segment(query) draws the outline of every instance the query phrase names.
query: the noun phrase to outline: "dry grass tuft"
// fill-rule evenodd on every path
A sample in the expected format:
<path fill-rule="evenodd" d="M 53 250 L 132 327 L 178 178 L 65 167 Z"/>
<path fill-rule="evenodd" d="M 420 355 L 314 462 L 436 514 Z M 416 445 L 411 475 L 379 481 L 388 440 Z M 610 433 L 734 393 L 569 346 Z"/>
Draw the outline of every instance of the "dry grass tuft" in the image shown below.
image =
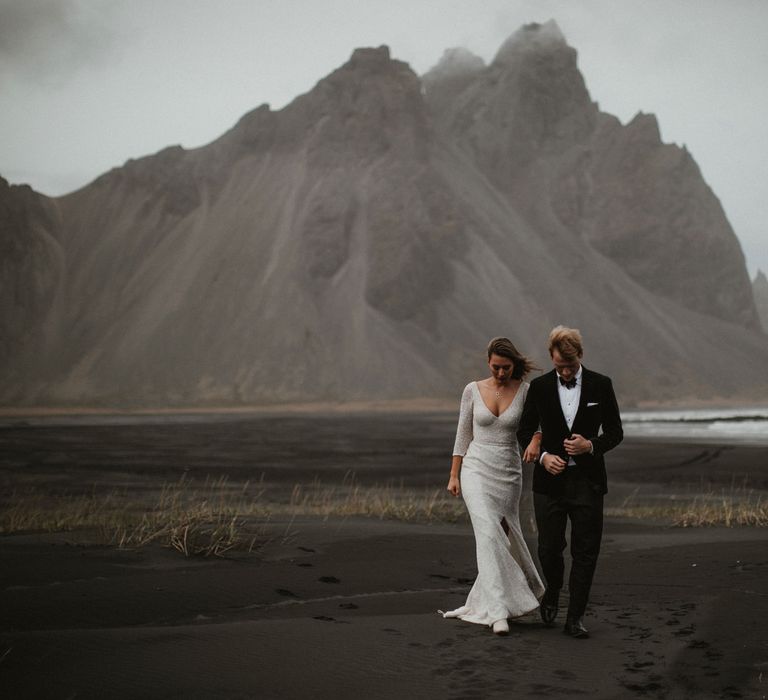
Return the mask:
<path fill-rule="evenodd" d="M 606 515 L 644 519 L 652 519 L 665 521 L 676 527 L 707 527 L 714 526 L 737 527 L 768 527 L 768 504 L 761 495 L 750 490 L 732 487 L 729 491 L 723 490 L 718 494 L 713 492 L 697 495 L 686 501 L 679 501 L 649 504 L 634 503 L 635 497 L 631 496 L 620 506 L 606 509 Z"/>
<path fill-rule="evenodd" d="M 51 496 L 31 491 L 25 494 L 13 493 L 9 499 L 11 504 L 0 511 L 0 535 L 21 532 L 57 532 L 81 529 L 103 528 L 119 505 L 115 494 L 100 495 L 92 494 L 73 496 Z"/>
<path fill-rule="evenodd" d="M 34 492 L 12 495 L 9 506 L 0 511 L 0 534 L 85 530 L 100 543 L 114 544 L 122 548 L 136 548 L 155 543 L 174 548 L 185 555 L 221 556 L 231 551 L 252 551 L 265 542 L 267 527 L 273 515 L 294 518 L 298 516 L 362 516 L 414 521 L 431 521 L 454 522 L 466 517 L 463 501 L 448 496 L 442 489 L 418 491 L 389 485 L 361 487 L 349 473 L 340 486 L 326 486 L 317 480 L 309 485 L 296 484 L 289 495 L 269 495 L 261 484 L 254 491 L 247 482 L 241 486 L 231 485 L 226 478 L 207 480 L 201 486 L 185 478 L 175 483 L 164 485 L 154 501 L 133 494 L 119 493 L 53 496 Z"/>
<path fill-rule="evenodd" d="M 299 516 L 342 517 L 356 516 L 417 522 L 466 522 L 467 516 L 463 501 L 452 497 L 443 489 L 415 489 L 390 485 L 361 486 L 350 472 L 339 485 L 326 485 L 317 480 L 309 484 L 296 484 L 290 492 L 269 492 L 262 483 L 234 485 L 224 478 L 197 483 L 185 478 L 175 483 L 164 485 L 154 498 L 145 495 L 113 492 L 78 495 L 22 494 L 14 493 L 0 512 L 0 534 L 85 530 L 100 543 L 133 548 L 156 543 L 173 548 L 186 555 L 221 556 L 232 551 L 254 551 L 267 540 L 267 530 L 273 517 L 294 519 Z M 746 489 L 732 487 L 729 492 L 701 494 L 684 501 L 643 501 L 636 492 L 619 506 L 606 509 L 606 515 L 657 520 L 681 527 L 728 526 L 768 527 L 768 504 L 760 495 Z"/>
<path fill-rule="evenodd" d="M 677 517 L 674 524 L 681 527 L 698 527 L 720 525 L 728 527 L 746 526 L 761 527 L 768 527 L 768 502 L 764 501 L 761 496 L 752 494 L 745 496 L 735 496 L 723 493 L 718 497 L 698 497 L 686 508 Z"/>
<path fill-rule="evenodd" d="M 112 524 L 111 531 L 112 540 L 120 547 L 140 547 L 156 542 L 172 547 L 185 555 L 221 556 L 232 550 L 253 551 L 258 541 L 264 537 L 260 527 L 255 533 L 249 531 L 247 518 L 256 518 L 263 521 L 268 520 L 268 514 L 257 498 L 245 498 L 248 482 L 240 489 L 230 488 L 226 478 L 213 481 L 207 480 L 201 489 L 184 478 L 175 484 L 164 486 L 154 507 L 137 518 Z"/>
<path fill-rule="evenodd" d="M 0 534 L 24 532 L 56 532 L 87 530 L 93 532 L 98 542 L 115 544 L 120 547 L 141 547 L 155 542 L 172 547 L 186 555 L 220 556 L 231 550 L 252 551 L 263 538 L 263 527 L 257 527 L 253 533 L 246 518 L 255 518 L 262 525 L 270 516 L 257 497 L 246 498 L 248 483 L 239 488 L 230 486 L 225 478 L 212 481 L 208 479 L 199 487 L 183 477 L 179 482 L 163 486 L 157 501 L 148 506 L 140 499 L 119 493 L 51 496 L 32 492 L 20 495 L 14 492 L 9 506 L 0 512 Z"/>
<path fill-rule="evenodd" d="M 327 486 L 316 480 L 310 486 L 295 484 L 286 509 L 291 515 L 358 516 L 407 521 L 423 521 L 456 522 L 467 517 L 463 501 L 449 496 L 444 489 L 430 489 L 418 490 L 390 485 L 363 487 L 355 481 L 354 475 L 348 474 L 340 486 Z"/>

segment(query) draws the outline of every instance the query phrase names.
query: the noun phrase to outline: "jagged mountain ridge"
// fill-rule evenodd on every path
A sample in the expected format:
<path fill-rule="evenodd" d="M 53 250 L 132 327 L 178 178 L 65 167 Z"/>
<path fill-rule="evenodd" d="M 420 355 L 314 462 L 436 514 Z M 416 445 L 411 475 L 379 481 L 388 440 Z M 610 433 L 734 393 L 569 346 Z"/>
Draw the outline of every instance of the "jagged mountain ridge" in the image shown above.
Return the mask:
<path fill-rule="evenodd" d="M 687 307 L 756 330 L 760 329 L 742 251 L 721 207 L 686 149 L 662 142 L 655 116 L 639 114 L 624 128 L 616 118 L 602 113 L 592 101 L 576 62 L 576 52 L 566 42 L 554 21 L 541 25 L 527 25 L 507 39 L 488 68 L 475 71 L 472 79 L 446 97 L 444 67 L 440 64 L 424 78 L 428 93 L 436 95 L 435 119 L 450 140 L 473 152 L 483 172 L 508 196 L 538 231 L 560 229 L 563 235 L 575 235 L 615 261 L 640 284 Z"/>
<path fill-rule="evenodd" d="M 713 307 L 698 302 L 713 286 L 694 279 L 683 293 L 657 286 L 649 272 L 603 231 L 604 220 L 620 219 L 620 205 L 583 184 L 598 175 L 607 189 L 615 178 L 636 188 L 637 171 L 620 174 L 624 141 L 643 153 L 632 129 L 597 111 L 575 65 L 575 52 L 547 25 L 513 34 L 488 68 L 465 55 L 419 79 L 406 64 L 391 59 L 386 48 L 356 50 L 350 61 L 279 112 L 261 105 L 209 146 L 187 151 L 176 146 L 116 168 L 75 193 L 51 201 L 37 194 L 39 207 L 53 212 L 45 228 L 50 271 L 46 309 L 28 314 L 30 332 L 8 343 L 0 399 L 4 403 L 145 405 L 450 396 L 482 368 L 482 349 L 490 335 L 508 334 L 543 363 L 545 333 L 557 322 L 573 323 L 585 330 L 589 363 L 612 374 L 625 397 L 666 399 L 697 395 L 731 395 L 755 390 L 753 368 L 768 360 L 768 343 L 755 330 L 756 309 L 737 294 L 716 294 Z M 19 290 L 40 272 L 28 270 L 42 257 L 29 247 L 12 269 Z M 729 227 L 710 233 L 737 262 L 741 252 Z M 668 147 L 650 140 L 646 150 L 656 177 L 671 176 L 651 155 Z M 641 262 L 652 272 L 666 263 L 664 251 L 650 250 Z M 27 241 L 34 217 L 13 223 L 13 240 Z M 11 326 L 28 303 L 22 300 L 12 309 L 4 302 L 2 321 Z M 0 204 L 21 198 L 19 187 L 0 188 Z M 736 360 L 713 373 L 711 358 L 728 354 Z M 711 195 L 705 185 L 688 189 L 703 198 Z M 742 278 L 736 273 L 725 287 L 738 289 Z M 608 233 L 632 240 L 632 228 Z"/>

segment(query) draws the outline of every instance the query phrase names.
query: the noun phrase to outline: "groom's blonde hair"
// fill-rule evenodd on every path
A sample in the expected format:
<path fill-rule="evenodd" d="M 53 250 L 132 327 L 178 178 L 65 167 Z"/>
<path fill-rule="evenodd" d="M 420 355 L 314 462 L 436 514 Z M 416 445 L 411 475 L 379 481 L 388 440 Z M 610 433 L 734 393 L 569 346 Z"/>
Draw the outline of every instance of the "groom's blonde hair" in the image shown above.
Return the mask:
<path fill-rule="evenodd" d="M 574 359 L 581 358 L 583 354 L 583 347 L 581 334 L 579 330 L 558 325 L 550 331 L 549 340 L 549 349 L 550 357 L 556 349 L 564 359 L 569 361 Z"/>

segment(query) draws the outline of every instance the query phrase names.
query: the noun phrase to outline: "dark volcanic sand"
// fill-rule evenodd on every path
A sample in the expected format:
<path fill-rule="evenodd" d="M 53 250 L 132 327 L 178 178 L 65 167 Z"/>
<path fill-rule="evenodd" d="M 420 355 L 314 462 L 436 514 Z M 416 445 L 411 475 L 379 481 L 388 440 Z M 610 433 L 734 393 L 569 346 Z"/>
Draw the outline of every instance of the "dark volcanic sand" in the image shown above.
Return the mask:
<path fill-rule="evenodd" d="M 535 614 L 516 622 L 507 638 L 494 637 L 487 628 L 442 618 L 434 611 L 460 605 L 475 573 L 473 538 L 468 525 L 425 525 L 342 518 L 271 523 L 273 539 L 261 552 L 214 560 L 190 559 L 157 546 L 134 552 L 82 544 L 88 537 L 76 534 L 0 536 L 0 698 L 144 698 L 167 697 L 316 698 L 456 698 L 517 697 L 761 698 L 768 688 L 768 532 L 764 529 L 681 529 L 609 519 L 587 623 L 593 638 L 579 642 L 541 625 Z M 403 481 L 414 486 L 443 486 L 452 444 L 453 416 L 267 417 L 142 425 L 7 427 L 0 429 L 0 484 L 6 501 L 14 487 L 74 492 L 115 486 L 149 488 L 187 473 L 225 475 L 236 481 L 259 479 L 290 484 L 317 476 L 332 484 L 352 469 L 363 482 Z M 613 499 L 636 488 L 666 491 L 719 488 L 748 477 L 750 485 L 766 485 L 766 448 L 628 441 L 609 456 Z"/>
<path fill-rule="evenodd" d="M 3 418 L 0 424 L 0 488 L 27 484 L 78 490 L 113 484 L 123 486 L 176 480 L 183 475 L 195 477 L 226 475 L 235 481 L 255 480 L 263 476 L 267 482 L 284 483 L 311 482 L 315 476 L 328 483 L 338 483 L 351 471 L 362 484 L 394 482 L 416 487 L 433 487 L 447 481 L 456 420 L 454 414 L 357 414 L 343 415 L 282 415 L 245 417 L 221 415 L 144 418 L 107 417 L 61 418 L 28 420 Z M 768 447 L 745 444 L 698 444 L 675 440 L 651 442 L 643 439 L 627 439 L 609 455 L 609 478 L 612 483 L 657 484 L 686 489 L 718 488 L 747 483 L 749 487 L 768 491 Z"/>

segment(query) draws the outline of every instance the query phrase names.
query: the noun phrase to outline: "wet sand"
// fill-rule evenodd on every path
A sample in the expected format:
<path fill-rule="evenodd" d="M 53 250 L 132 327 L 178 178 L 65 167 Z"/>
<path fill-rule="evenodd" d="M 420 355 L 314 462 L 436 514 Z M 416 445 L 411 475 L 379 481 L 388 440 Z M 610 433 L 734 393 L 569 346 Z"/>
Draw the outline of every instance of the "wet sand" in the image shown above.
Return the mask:
<path fill-rule="evenodd" d="M 513 623 L 510 636 L 496 637 L 486 628 L 440 617 L 435 610 L 457 607 L 475 576 L 474 542 L 468 524 L 423 524 L 356 518 L 307 518 L 271 522 L 268 543 L 256 553 L 235 553 L 223 559 L 186 558 L 159 545 L 132 551 L 88 544 L 88 533 L 20 534 L 0 537 L 0 691 L 2 698 L 159 698 L 163 697 L 280 698 L 562 698 L 577 695 L 599 698 L 760 698 L 768 694 L 768 531 L 764 528 L 677 528 L 609 517 L 587 622 L 593 636 L 576 641 L 542 625 L 535 613 Z M 401 481 L 415 487 L 443 485 L 452 441 L 453 416 L 364 416 L 324 419 L 282 416 L 126 425 L 6 425 L 0 432 L 0 485 L 7 504 L 15 487 L 73 493 L 90 489 L 149 489 L 183 474 L 226 475 L 235 482 L 264 477 L 267 483 L 288 484 L 318 477 L 331 484 L 352 469 L 366 483 Z M 610 503 L 638 491 L 660 495 L 730 487 L 734 480 L 762 488 L 768 483 L 765 447 L 628 441 L 610 455 Z"/>

